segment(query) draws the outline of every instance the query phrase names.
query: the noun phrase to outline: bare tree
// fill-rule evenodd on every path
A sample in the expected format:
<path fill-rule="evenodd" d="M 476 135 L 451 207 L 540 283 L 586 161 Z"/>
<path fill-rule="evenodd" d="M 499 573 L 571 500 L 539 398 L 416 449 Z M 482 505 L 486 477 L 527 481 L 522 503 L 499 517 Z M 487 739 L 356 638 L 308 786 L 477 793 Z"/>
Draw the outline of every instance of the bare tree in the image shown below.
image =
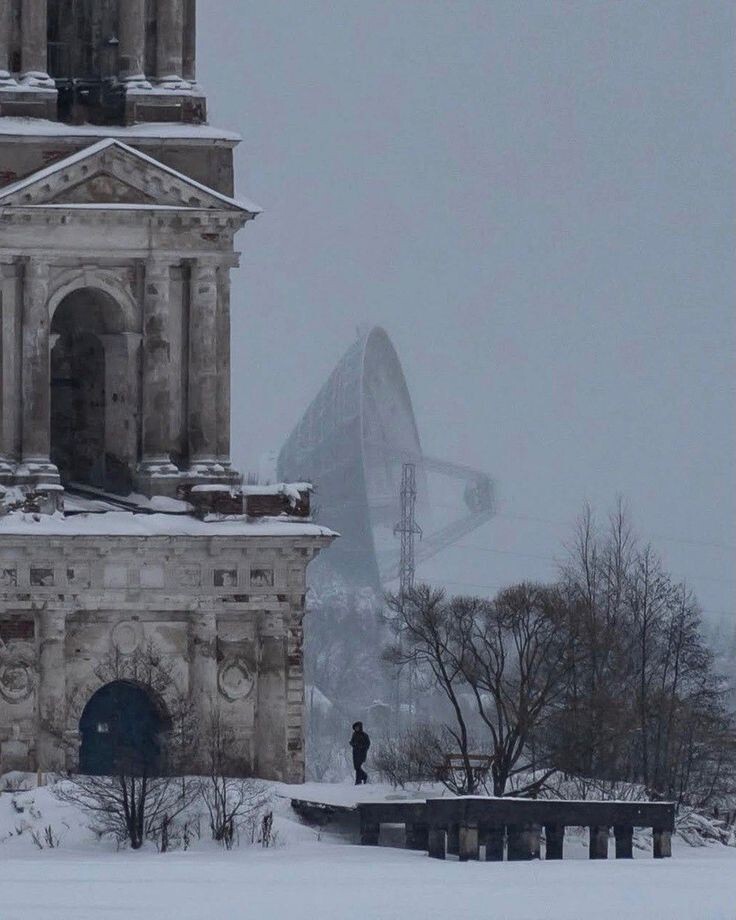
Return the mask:
<path fill-rule="evenodd" d="M 532 739 L 561 695 L 569 667 L 564 655 L 564 628 L 566 610 L 562 596 L 556 589 L 532 584 L 522 584 L 502 592 L 491 603 L 475 598 L 456 598 L 450 605 L 450 611 L 460 633 L 462 676 L 473 692 L 479 716 L 489 735 L 492 760 L 493 795 L 503 796 L 510 779 L 517 774 L 534 770 Z M 514 792 L 522 795 L 536 793 L 553 770 L 551 769 Z"/>
<path fill-rule="evenodd" d="M 674 583 L 651 546 L 639 547 L 622 502 L 618 502 L 605 530 L 597 529 L 591 509 L 586 507 L 578 525 L 567 563 L 563 566 L 561 588 L 567 597 L 566 654 L 570 668 L 564 699 L 553 716 L 553 725 L 547 738 L 548 759 L 569 774 L 610 781 L 642 784 L 651 796 L 703 803 L 721 796 L 736 770 L 733 720 L 726 708 L 728 688 L 715 672 L 713 658 L 704 640 L 698 603 L 685 586 Z"/>
<path fill-rule="evenodd" d="M 386 649 L 385 659 L 399 669 L 411 663 L 419 672 L 430 672 L 436 687 L 449 705 L 451 717 L 442 727 L 453 741 L 462 762 L 463 792 L 470 795 L 477 790 L 477 777 L 473 768 L 470 731 L 468 721 L 467 706 L 462 697 L 464 679 L 462 667 L 463 654 L 462 639 L 451 606 L 447 603 L 445 592 L 421 584 L 402 596 L 392 595 L 387 596 L 387 605 L 395 616 L 390 620 L 396 639 L 395 643 Z"/>

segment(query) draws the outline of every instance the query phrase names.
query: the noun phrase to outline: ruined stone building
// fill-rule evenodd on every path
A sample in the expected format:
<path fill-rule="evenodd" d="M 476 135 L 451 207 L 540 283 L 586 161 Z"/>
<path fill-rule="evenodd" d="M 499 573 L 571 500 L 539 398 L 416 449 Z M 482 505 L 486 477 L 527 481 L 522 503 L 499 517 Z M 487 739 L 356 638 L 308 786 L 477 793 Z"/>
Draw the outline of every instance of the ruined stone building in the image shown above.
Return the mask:
<path fill-rule="evenodd" d="M 8 0 L 0 4 L 0 773 L 14 769 L 111 771 L 121 750 L 136 752 L 152 769 L 166 769 L 183 714 L 194 726 L 182 768 L 195 771 L 204 760 L 204 727 L 215 710 L 233 737 L 228 749 L 233 771 L 301 782 L 304 769 L 302 639 L 306 566 L 335 535 L 309 522 L 307 487 L 243 488 L 230 460 L 230 270 L 238 264 L 233 237 L 260 209 L 234 195 L 233 152 L 238 137 L 206 126 L 206 99 L 195 78 L 195 0 Z"/>

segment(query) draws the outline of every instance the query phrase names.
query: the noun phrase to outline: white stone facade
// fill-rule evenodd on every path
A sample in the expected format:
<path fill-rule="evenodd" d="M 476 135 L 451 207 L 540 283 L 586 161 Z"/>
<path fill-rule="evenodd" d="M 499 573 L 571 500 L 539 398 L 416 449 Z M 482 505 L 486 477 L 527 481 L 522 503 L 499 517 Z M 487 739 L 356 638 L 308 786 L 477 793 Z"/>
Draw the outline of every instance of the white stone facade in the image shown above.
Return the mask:
<path fill-rule="evenodd" d="M 98 689 L 116 679 L 147 682 L 142 670 L 152 654 L 160 661 L 156 692 L 171 713 L 185 701 L 195 725 L 205 726 L 214 705 L 236 740 L 230 752 L 232 771 L 300 783 L 304 776 L 302 636 L 306 566 L 316 552 L 331 541 L 307 526 L 304 536 L 223 536 L 31 535 L 1 530 L 0 541 L 0 770 L 77 770 L 81 742 L 79 726 L 84 707 Z M 194 745 L 188 765 L 192 772 L 202 768 L 206 755 Z"/>
<path fill-rule="evenodd" d="M 232 241 L 237 230 L 260 210 L 255 205 L 243 204 L 189 179 L 120 141 L 108 138 L 0 191 L 0 217 L 4 230 L 0 252 L 2 311 L 2 428 L 0 432 L 0 483 L 58 483 L 53 454 L 52 389 L 55 353 L 64 351 L 66 338 L 81 331 L 71 325 L 74 311 L 96 313 L 96 327 L 85 330 L 99 339 L 105 376 L 92 388 L 104 394 L 104 436 L 100 458 L 128 480 L 127 491 L 175 495 L 178 486 L 187 481 L 230 481 L 230 270 L 237 262 Z M 76 427 L 75 438 L 84 437 L 83 427 L 62 421 L 61 430 Z M 92 484 L 104 488 L 106 475 L 101 469 Z"/>
<path fill-rule="evenodd" d="M 203 126 L 205 103 L 194 76 L 195 0 L 108 0 L 75 5 L 79 22 L 65 21 L 66 0 L 0 1 L 0 770 L 113 772 L 123 760 L 132 768 L 197 772 L 206 767 L 205 726 L 215 710 L 227 733 L 229 771 L 298 783 L 304 778 L 302 634 L 306 566 L 336 535 L 309 523 L 309 490 L 303 485 L 259 490 L 241 488 L 230 453 L 230 270 L 238 264 L 234 235 L 260 212 L 257 205 L 233 198 L 233 137 Z M 86 29 L 120 36 L 93 54 L 93 71 L 61 73 L 60 47 L 74 66 L 85 67 Z M 172 763 L 175 737 L 185 722 L 192 736 Z M 146 43 L 146 23 L 157 22 L 155 49 Z M 108 73 L 105 55 L 114 52 L 115 68 Z"/>

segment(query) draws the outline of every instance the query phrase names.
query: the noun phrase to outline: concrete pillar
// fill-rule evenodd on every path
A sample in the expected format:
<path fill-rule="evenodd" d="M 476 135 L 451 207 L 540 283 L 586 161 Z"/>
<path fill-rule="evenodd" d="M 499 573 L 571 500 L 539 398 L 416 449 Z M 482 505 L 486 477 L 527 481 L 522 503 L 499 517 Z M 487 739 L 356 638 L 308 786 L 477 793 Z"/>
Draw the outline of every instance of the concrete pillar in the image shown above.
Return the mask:
<path fill-rule="evenodd" d="M 590 827 L 589 859 L 607 859 L 608 855 L 609 831 L 609 826 L 604 826 L 595 825 Z"/>
<path fill-rule="evenodd" d="M 171 396 L 171 339 L 169 303 L 171 284 L 171 265 L 165 261 L 151 259 L 146 267 L 144 302 L 142 361 L 142 459 L 140 472 L 143 479 L 142 486 L 150 491 L 158 484 L 163 484 L 164 479 L 177 476 L 178 471 L 171 461 L 171 427 L 170 418 Z"/>
<path fill-rule="evenodd" d="M 218 373 L 217 327 L 218 311 L 218 276 L 216 264 L 198 259 L 192 268 L 189 339 L 189 443 L 191 466 L 206 474 L 217 461 L 217 395 Z"/>
<path fill-rule="evenodd" d="M 145 5 L 145 0 L 124 0 L 119 6 L 119 77 L 123 82 L 141 84 L 146 82 L 145 73 L 145 28 L 146 24 Z"/>
<path fill-rule="evenodd" d="M 463 862 L 472 860 L 477 861 L 479 858 L 479 844 L 478 829 L 477 825 L 470 825 L 464 824 L 459 826 L 459 846 L 458 851 L 459 861 Z"/>
<path fill-rule="evenodd" d="M 405 848 L 415 850 L 428 850 L 428 836 L 429 830 L 427 825 L 422 823 L 407 823 L 405 827 Z"/>
<path fill-rule="evenodd" d="M 11 26 L 11 3 L 7 0 L 0 1 L 0 87 L 15 84 L 15 80 L 10 77 L 10 48 Z"/>
<path fill-rule="evenodd" d="M 545 857 L 548 860 L 558 860 L 563 858 L 564 838 L 565 829 L 564 825 L 556 824 L 545 824 L 545 840 L 546 844 Z"/>
<path fill-rule="evenodd" d="M 185 80 L 193 84 L 196 83 L 196 0 L 184 0 L 184 33 L 183 56 L 183 76 Z"/>
<path fill-rule="evenodd" d="M 218 702 L 217 673 L 217 628 L 215 611 L 208 609 L 195 609 L 190 613 L 189 626 L 189 695 L 190 711 L 194 722 L 195 736 L 202 739 Z M 195 763 L 203 770 L 207 769 L 207 750 L 201 750 L 195 753 Z"/>
<path fill-rule="evenodd" d="M 22 354 L 22 460 L 30 479 L 39 482 L 58 482 L 58 472 L 50 460 L 50 350 L 48 296 L 49 266 L 44 262 L 33 257 L 26 262 L 23 305 Z"/>
<path fill-rule="evenodd" d="M 444 828 L 430 827 L 428 834 L 428 855 L 433 858 L 445 860 L 446 856 L 446 832 Z"/>
<path fill-rule="evenodd" d="M 24 80 L 35 84 L 53 87 L 53 82 L 48 78 L 47 45 L 47 0 L 22 0 L 21 22 L 22 26 L 22 71 Z"/>
<path fill-rule="evenodd" d="M 62 772 L 66 767 L 63 741 L 66 719 L 66 689 L 65 644 L 66 633 L 65 612 L 42 610 L 38 615 L 39 659 L 39 680 L 37 694 L 38 741 L 37 746 L 37 768 L 43 772 Z"/>
<path fill-rule="evenodd" d="M 177 85 L 182 83 L 184 38 L 184 19 L 183 0 L 158 0 L 158 24 L 157 69 L 156 76 L 160 83 Z"/>
<path fill-rule="evenodd" d="M 654 858 L 666 858 L 671 857 L 672 853 L 671 840 L 671 831 L 657 828 L 653 828 L 653 854 Z"/>
<path fill-rule="evenodd" d="M 633 827 L 618 825 L 614 827 L 615 845 L 615 854 L 617 859 L 629 859 L 633 858 Z"/>
<path fill-rule="evenodd" d="M 509 825 L 508 830 L 508 860 L 531 860 L 540 858 L 541 826 L 532 823 L 517 825 Z"/>
<path fill-rule="evenodd" d="M 499 826 L 481 825 L 479 833 L 479 844 L 485 847 L 485 857 L 486 861 L 503 861 L 504 857 L 504 840 L 505 830 L 504 826 Z"/>
<path fill-rule="evenodd" d="M 217 459 L 219 464 L 227 470 L 231 468 L 231 282 L 229 266 L 222 266 L 219 273 L 219 289 L 217 327 Z"/>

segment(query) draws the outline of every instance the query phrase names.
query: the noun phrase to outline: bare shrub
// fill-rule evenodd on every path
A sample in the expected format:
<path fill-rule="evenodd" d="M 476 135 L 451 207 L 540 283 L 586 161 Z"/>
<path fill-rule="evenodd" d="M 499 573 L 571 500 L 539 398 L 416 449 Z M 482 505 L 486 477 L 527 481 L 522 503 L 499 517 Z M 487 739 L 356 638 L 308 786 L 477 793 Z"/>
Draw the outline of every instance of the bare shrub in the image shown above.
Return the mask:
<path fill-rule="evenodd" d="M 33 843 L 39 850 L 52 849 L 56 849 L 61 846 L 62 838 L 59 834 L 55 832 L 52 826 L 50 824 L 41 831 L 33 831 L 31 835 Z"/>
<path fill-rule="evenodd" d="M 100 836 L 110 836 L 120 843 L 128 843 L 132 849 L 140 849 L 146 839 L 155 839 L 161 832 L 162 822 L 171 820 L 183 812 L 192 804 L 198 792 L 198 783 L 171 777 L 158 777 L 121 770 L 117 776 L 75 776 L 54 787 L 53 793 L 59 800 L 80 808 L 91 817 L 93 830 Z"/>
<path fill-rule="evenodd" d="M 394 737 L 382 739 L 379 743 L 373 759 L 375 767 L 380 777 L 395 787 L 405 788 L 406 784 L 441 781 L 445 744 L 440 730 L 435 726 L 427 724 L 420 724 Z"/>
<path fill-rule="evenodd" d="M 238 840 L 238 833 L 241 826 L 260 813 L 269 800 L 268 787 L 251 778 L 235 778 L 228 775 L 234 739 L 232 730 L 225 725 L 219 709 L 213 707 L 204 733 L 205 747 L 208 760 L 208 776 L 201 781 L 199 790 L 209 815 L 212 839 L 220 843 L 229 851 Z"/>

